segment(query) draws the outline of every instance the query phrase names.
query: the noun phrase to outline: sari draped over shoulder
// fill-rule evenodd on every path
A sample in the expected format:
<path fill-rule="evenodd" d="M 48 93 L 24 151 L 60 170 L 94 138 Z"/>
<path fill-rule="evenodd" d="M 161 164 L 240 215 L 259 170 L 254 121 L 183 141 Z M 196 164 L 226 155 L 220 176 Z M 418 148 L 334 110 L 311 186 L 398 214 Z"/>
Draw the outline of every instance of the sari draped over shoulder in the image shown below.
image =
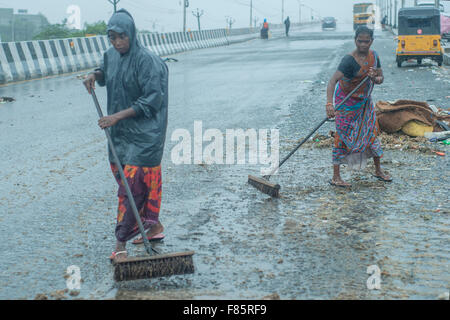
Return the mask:
<path fill-rule="evenodd" d="M 353 169 L 362 169 L 365 167 L 367 158 L 376 157 L 382 157 L 383 153 L 380 142 L 377 138 L 379 132 L 379 128 L 371 95 L 374 85 L 373 81 L 370 78 L 367 82 L 347 100 L 336 113 L 336 125 L 335 144 L 333 149 L 332 158 L 334 165 L 347 164 Z M 357 74 L 351 79 L 345 77 L 338 82 L 334 94 L 334 105 L 337 105 L 343 101 L 347 94 L 353 90 L 367 75 L 370 67 L 378 68 L 377 61 L 379 61 L 376 52 L 371 50 L 369 53 L 367 61 L 361 68 Z"/>

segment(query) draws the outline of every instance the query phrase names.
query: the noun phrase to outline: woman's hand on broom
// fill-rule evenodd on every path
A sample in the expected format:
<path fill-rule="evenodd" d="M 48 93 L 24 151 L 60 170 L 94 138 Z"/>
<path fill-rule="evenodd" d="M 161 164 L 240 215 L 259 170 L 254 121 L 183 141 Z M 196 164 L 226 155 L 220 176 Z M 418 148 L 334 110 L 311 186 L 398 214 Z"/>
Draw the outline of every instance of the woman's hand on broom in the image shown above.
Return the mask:
<path fill-rule="evenodd" d="M 326 105 L 326 112 L 328 119 L 331 119 L 335 117 L 335 112 L 334 107 L 332 102 L 328 102 Z"/>
<path fill-rule="evenodd" d="M 369 70 L 368 75 L 372 80 L 375 84 L 382 84 L 384 79 L 381 69 L 374 69 L 372 66 Z"/>
<path fill-rule="evenodd" d="M 382 84 L 384 80 L 384 78 L 381 69 L 374 69 L 372 66 L 369 70 L 368 74 L 367 74 L 375 84 Z"/>
<path fill-rule="evenodd" d="M 131 107 L 130 108 L 123 110 L 111 115 L 103 117 L 98 120 L 98 125 L 103 129 L 114 126 L 115 125 L 120 121 L 131 117 L 135 117 L 137 115 L 136 114 L 135 110 Z"/>
<path fill-rule="evenodd" d="M 120 120 L 120 118 L 115 115 L 109 115 L 111 116 L 106 116 L 99 119 L 98 121 L 98 125 L 99 125 L 101 129 L 105 129 L 109 127 L 111 127 L 117 124 Z"/>
<path fill-rule="evenodd" d="M 377 76 L 378 76 L 378 72 L 372 67 L 369 68 L 368 76 L 374 81 Z"/>
<path fill-rule="evenodd" d="M 83 82 L 83 83 L 87 90 L 90 95 L 93 88 L 95 91 L 95 86 L 96 76 L 94 72 L 90 73 L 89 73 L 86 78 Z"/>

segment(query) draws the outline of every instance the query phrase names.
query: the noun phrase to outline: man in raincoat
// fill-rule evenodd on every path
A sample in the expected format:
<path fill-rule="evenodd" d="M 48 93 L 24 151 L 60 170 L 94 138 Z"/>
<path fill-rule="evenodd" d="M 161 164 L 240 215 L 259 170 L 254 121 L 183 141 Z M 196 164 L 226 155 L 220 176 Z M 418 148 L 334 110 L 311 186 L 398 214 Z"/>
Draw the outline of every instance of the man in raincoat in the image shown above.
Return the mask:
<path fill-rule="evenodd" d="M 105 53 L 101 66 L 90 73 L 84 83 L 89 93 L 95 88 L 95 80 L 101 86 L 107 86 L 107 116 L 99 119 L 98 124 L 103 129 L 109 128 L 112 139 L 139 212 L 149 240 L 163 239 L 163 227 L 159 220 L 162 184 L 161 175 L 161 163 L 165 141 L 168 117 L 168 68 L 161 58 L 142 46 L 137 39 L 135 23 L 131 15 L 126 10 L 120 9 L 112 16 L 108 23 L 107 30 L 109 39 L 112 45 Z M 113 157 L 109 149 L 109 157 L 112 171 L 119 185 L 118 195 L 119 201 L 115 234 L 117 240 L 116 247 L 110 258 L 120 260 L 127 258 L 126 243 L 138 234 L 139 230 Z M 142 243 L 142 239 L 137 239 L 133 243 Z"/>
<path fill-rule="evenodd" d="M 285 20 L 284 22 L 285 26 L 285 30 L 286 36 L 287 37 L 289 36 L 290 24 L 290 20 L 289 15 Z"/>

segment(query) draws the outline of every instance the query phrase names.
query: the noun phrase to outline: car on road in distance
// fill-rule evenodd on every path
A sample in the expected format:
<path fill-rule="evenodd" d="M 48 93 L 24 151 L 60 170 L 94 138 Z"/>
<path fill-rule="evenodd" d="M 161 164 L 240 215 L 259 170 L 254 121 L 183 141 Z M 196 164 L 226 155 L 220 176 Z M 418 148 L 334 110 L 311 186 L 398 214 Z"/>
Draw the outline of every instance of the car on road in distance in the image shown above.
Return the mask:
<path fill-rule="evenodd" d="M 322 28 L 323 30 L 328 29 L 336 29 L 336 19 L 333 17 L 325 17 L 322 21 Z"/>

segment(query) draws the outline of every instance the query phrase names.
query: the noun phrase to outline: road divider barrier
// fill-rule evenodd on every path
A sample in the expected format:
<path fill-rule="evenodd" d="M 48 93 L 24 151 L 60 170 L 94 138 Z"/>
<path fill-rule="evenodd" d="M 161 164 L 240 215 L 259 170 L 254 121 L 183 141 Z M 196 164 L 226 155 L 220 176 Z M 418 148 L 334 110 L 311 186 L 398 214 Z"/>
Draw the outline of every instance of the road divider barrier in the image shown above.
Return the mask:
<path fill-rule="evenodd" d="M 106 35 L 74 38 L 12 42 L 6 42 L 0 43 L 0 84 L 40 78 L 85 70 L 98 67 L 102 61 L 104 53 L 111 45 Z M 243 28 L 241 29 L 222 29 L 184 32 L 162 33 L 148 33 L 138 34 L 138 38 L 141 44 L 159 56 L 164 56 L 192 50 L 229 45 L 254 39 L 259 38 L 259 28 Z M 283 25 L 272 25 L 271 29 L 281 29 Z"/>

